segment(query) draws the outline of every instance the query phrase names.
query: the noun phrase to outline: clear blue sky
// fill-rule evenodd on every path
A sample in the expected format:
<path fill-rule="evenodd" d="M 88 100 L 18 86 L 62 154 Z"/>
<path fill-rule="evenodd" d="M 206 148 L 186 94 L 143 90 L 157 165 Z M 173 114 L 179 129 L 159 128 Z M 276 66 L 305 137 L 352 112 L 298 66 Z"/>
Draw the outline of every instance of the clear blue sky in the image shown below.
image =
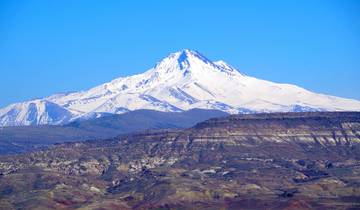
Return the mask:
<path fill-rule="evenodd" d="M 296 84 L 313 91 L 356 99 L 360 99 L 360 1 L 341 0 L 335 1 L 330 0 L 322 1 L 318 0 L 300 1 L 291 0 L 277 1 L 185 1 L 97 1 L 63 0 L 59 1 L 39 0 L 0 0 L 0 107 L 11 103 L 46 96 L 59 92 L 83 90 L 119 77 L 142 72 L 150 68 L 158 61 L 169 53 L 185 48 L 195 49 L 211 59 L 215 60 L 222 59 L 246 74 L 271 81 Z"/>

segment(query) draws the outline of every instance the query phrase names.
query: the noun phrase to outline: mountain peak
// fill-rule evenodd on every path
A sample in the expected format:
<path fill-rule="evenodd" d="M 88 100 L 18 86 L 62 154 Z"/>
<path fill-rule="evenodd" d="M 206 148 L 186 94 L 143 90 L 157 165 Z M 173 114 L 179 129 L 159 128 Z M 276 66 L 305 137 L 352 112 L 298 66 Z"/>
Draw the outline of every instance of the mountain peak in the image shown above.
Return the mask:
<path fill-rule="evenodd" d="M 189 49 L 183 49 L 176 52 L 170 54 L 181 55 L 183 54 L 184 55 L 190 56 L 195 55 L 199 55 L 200 53 L 198 51 Z"/>
<path fill-rule="evenodd" d="M 176 57 L 177 55 L 177 60 L 179 64 L 183 63 L 184 62 L 189 62 L 191 60 L 196 59 L 201 61 L 205 63 L 212 63 L 212 61 L 204 56 L 202 54 L 195 50 L 185 49 L 182 50 L 175 53 Z"/>
<path fill-rule="evenodd" d="M 163 71 L 164 69 L 166 73 L 175 71 L 173 70 L 187 71 L 191 70 L 192 71 L 205 68 L 205 66 L 211 66 L 217 68 L 219 67 L 209 59 L 196 50 L 186 49 L 182 49 L 182 50 L 172 53 L 163 59 L 159 62 L 157 64 L 154 68 Z"/>
<path fill-rule="evenodd" d="M 114 113 L 120 113 L 140 109 L 149 109 L 169 112 L 187 110 L 195 108 L 208 109 L 214 109 L 232 113 L 268 112 L 311 111 L 325 110 L 330 111 L 343 111 L 347 110 L 360 111 L 360 101 L 346 99 L 314 93 L 293 85 L 279 84 L 254 78 L 242 74 L 235 68 L 223 61 L 211 61 L 196 50 L 184 49 L 173 53 L 163 59 L 154 67 L 143 73 L 131 76 L 119 78 L 112 81 L 87 90 L 66 94 L 57 94 L 41 99 L 10 105 L 0 110 L 0 126 L 40 124 L 59 124 L 86 117 L 94 117 L 105 114 Z"/>

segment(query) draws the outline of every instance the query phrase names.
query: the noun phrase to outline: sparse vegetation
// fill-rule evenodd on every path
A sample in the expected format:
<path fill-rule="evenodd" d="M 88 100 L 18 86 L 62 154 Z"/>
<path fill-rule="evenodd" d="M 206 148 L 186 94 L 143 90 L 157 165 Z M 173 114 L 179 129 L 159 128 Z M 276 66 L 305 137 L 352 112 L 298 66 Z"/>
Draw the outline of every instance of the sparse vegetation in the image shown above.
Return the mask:
<path fill-rule="evenodd" d="M 12 156 L 1 156 L 0 161 L 0 207 L 8 209 L 191 209 L 353 209 L 360 208 L 360 113 L 306 113 L 304 114 L 276 114 L 240 116 L 233 116 L 205 121 L 190 129 L 150 131 L 119 136 L 113 139 L 61 144 L 40 151 Z"/>

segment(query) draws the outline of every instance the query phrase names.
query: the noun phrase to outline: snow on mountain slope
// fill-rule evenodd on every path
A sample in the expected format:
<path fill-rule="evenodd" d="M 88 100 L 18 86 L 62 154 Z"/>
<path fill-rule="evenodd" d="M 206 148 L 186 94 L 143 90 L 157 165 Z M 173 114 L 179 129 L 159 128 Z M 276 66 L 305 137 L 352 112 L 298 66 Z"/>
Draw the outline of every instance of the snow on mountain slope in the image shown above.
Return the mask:
<path fill-rule="evenodd" d="M 60 124 L 69 122 L 76 115 L 66 109 L 52 102 L 45 100 L 34 100 L 26 102 L 14 104 L 6 107 L 6 108 L 0 110 L 0 125 L 12 126 L 25 125 L 52 124 Z"/>
<path fill-rule="evenodd" d="M 195 108 L 215 109 L 232 113 L 269 112 L 312 111 L 360 111 L 360 101 L 314 93 L 297 86 L 288 84 L 280 84 L 254 78 L 243 74 L 223 61 L 212 62 L 198 52 L 190 50 L 183 50 L 171 54 L 158 63 L 151 69 L 141 74 L 127 77 L 122 77 L 85 91 L 53 95 L 41 100 L 31 101 L 12 105 L 0 110 L 1 125 L 59 124 L 82 118 L 88 119 L 111 113 L 122 113 L 139 109 L 148 109 L 172 112 L 187 110 Z M 36 104 L 36 115 L 33 114 L 35 108 L 29 108 L 30 104 Z M 51 104 L 52 108 L 45 107 L 40 103 Z M 57 111 L 53 111 L 55 106 Z"/>

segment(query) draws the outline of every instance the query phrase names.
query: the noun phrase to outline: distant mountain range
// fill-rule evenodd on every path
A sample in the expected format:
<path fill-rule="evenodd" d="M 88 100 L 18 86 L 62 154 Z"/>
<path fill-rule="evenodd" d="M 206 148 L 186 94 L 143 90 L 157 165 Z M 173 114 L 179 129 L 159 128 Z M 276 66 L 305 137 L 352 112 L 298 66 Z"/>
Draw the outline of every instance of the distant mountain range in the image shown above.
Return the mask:
<path fill-rule="evenodd" d="M 227 116 L 228 113 L 216 110 L 209 110 L 194 109 L 182 112 L 163 112 L 152 110 L 138 110 L 132 111 L 122 114 L 115 114 L 94 119 L 70 122 L 70 124 L 60 125 L 23 126 L 9 126 L 0 128 L 0 155 L 19 153 L 41 148 L 56 143 L 112 138 L 118 135 L 133 132 L 138 132 L 151 129 L 169 129 L 188 128 L 200 122 L 211 118 L 218 117 Z"/>
<path fill-rule="evenodd" d="M 168 112 L 179 112 L 196 108 L 205 109 L 213 109 L 231 113 L 280 112 L 327 111 L 360 111 L 360 101 L 314 93 L 297 86 L 288 84 L 280 84 L 254 78 L 243 74 L 223 61 L 212 61 L 195 51 L 186 49 L 169 55 L 149 70 L 141 74 L 127 77 L 122 77 L 88 90 L 64 94 L 56 94 L 42 99 L 38 99 L 10 105 L 0 110 L 0 126 L 39 125 L 52 125 L 63 124 L 82 119 L 91 119 L 110 114 L 119 114 L 140 109 L 147 109 Z"/>

